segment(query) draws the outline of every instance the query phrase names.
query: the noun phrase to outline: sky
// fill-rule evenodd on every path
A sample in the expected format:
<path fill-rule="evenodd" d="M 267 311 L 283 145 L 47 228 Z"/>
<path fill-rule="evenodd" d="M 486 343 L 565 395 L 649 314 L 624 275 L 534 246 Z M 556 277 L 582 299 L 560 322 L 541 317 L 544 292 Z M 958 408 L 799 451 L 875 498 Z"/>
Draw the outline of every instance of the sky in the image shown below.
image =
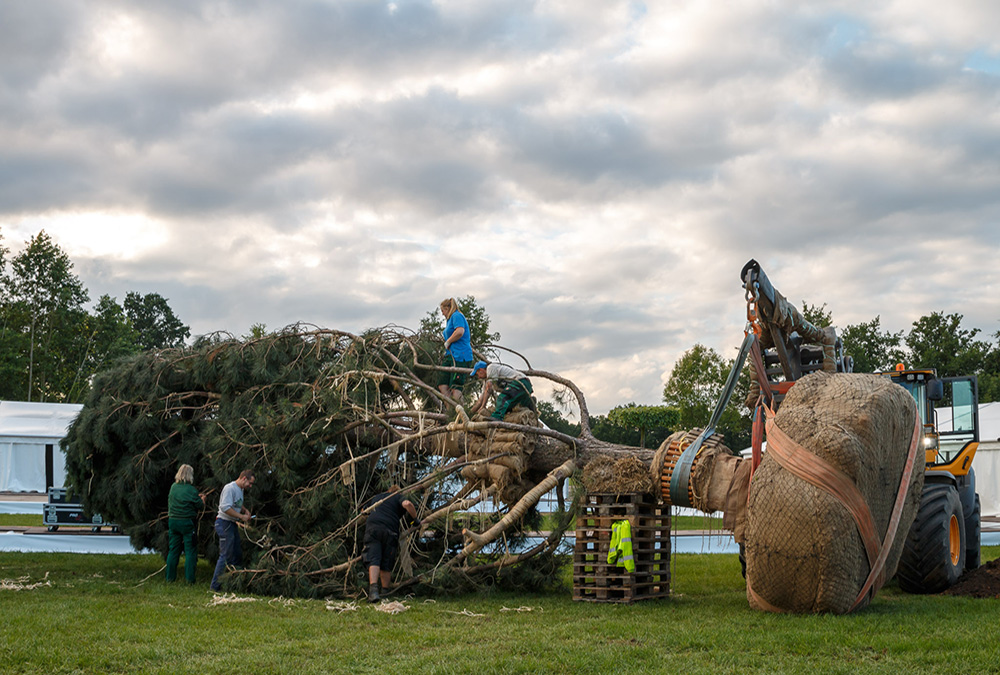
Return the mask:
<path fill-rule="evenodd" d="M 532 368 L 560 373 L 580 385 L 594 414 L 627 402 L 657 404 L 675 361 L 698 342 L 731 359 L 743 336 L 746 309 L 738 274 L 748 259 L 757 258 L 776 287 L 795 303 L 825 304 L 839 328 L 878 317 L 894 333 L 931 311 L 957 312 L 990 339 L 1000 327 L 1000 4 L 993 0 L 693 1 L 522 0 L 203 2 L 28 2 L 0 2 L 0 235 L 14 254 L 43 229 L 69 254 L 92 299 L 134 291 L 161 293 L 196 336 L 220 330 L 243 335 L 257 322 L 273 329 L 298 322 L 351 331 L 392 324 L 413 328 L 445 298 L 474 295 L 506 345 L 527 357 Z"/>

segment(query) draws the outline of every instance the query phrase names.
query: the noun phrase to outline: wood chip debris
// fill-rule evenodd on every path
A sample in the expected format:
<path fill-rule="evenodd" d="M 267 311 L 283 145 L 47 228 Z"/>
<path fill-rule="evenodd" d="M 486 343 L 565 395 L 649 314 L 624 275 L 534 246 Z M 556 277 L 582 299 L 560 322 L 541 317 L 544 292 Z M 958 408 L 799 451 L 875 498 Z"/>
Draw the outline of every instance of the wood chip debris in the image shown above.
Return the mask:
<path fill-rule="evenodd" d="M 540 607 L 523 606 L 515 608 L 509 608 L 504 606 L 498 611 L 503 612 L 517 612 L 519 613 L 536 611 L 542 611 L 544 610 Z"/>
<path fill-rule="evenodd" d="M 459 611 L 444 610 L 445 612 L 458 615 L 473 617 L 482 617 L 486 616 L 485 614 L 472 612 L 466 609 L 461 610 L 463 611 L 457 612 Z"/>
<path fill-rule="evenodd" d="M 410 608 L 403 603 L 396 601 L 390 602 L 383 601 L 382 603 L 373 606 L 373 610 L 389 614 L 395 614 L 402 613 Z"/>
<path fill-rule="evenodd" d="M 354 601 L 349 602 L 345 601 L 333 602 L 335 601 L 327 601 L 325 608 L 330 611 L 335 611 L 339 614 L 349 611 L 357 611 L 359 608 L 358 602 Z"/>
<path fill-rule="evenodd" d="M 214 595 L 211 601 L 205 606 L 210 607 L 229 604 L 255 602 L 259 599 L 251 597 L 241 597 L 233 593 L 228 594 Z"/>
<path fill-rule="evenodd" d="M 52 585 L 48 578 L 49 574 L 47 571 L 42 580 L 34 583 L 30 583 L 30 576 L 23 576 L 16 579 L 0 579 L 0 590 L 11 590 L 15 591 L 30 590 L 34 590 L 40 587 Z"/>

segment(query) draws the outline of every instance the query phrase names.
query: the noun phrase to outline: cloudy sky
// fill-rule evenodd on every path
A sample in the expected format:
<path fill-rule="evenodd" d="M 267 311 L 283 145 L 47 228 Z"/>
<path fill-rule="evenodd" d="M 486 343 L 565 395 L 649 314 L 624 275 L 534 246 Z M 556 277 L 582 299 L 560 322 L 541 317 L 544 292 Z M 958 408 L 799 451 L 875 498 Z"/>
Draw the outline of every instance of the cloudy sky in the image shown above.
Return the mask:
<path fill-rule="evenodd" d="M 749 257 L 759 259 L 777 287 L 795 302 L 825 303 L 840 327 L 881 316 L 884 328 L 901 331 L 930 311 L 959 312 L 988 336 L 1000 329 L 1000 6 L 995 0 L 696 1 L 628 2 L 579 0 L 186 2 L 0 2 L 0 233 L 13 251 L 44 228 L 70 256 L 92 296 L 158 291 L 197 335 L 221 329 L 240 334 L 259 321 L 273 328 L 300 321 L 352 331 L 392 323 L 412 327 L 444 297 L 473 294 L 488 311 L 504 344 L 528 356 L 533 367 L 560 372 L 582 386 L 595 413 L 629 401 L 657 404 L 673 363 L 697 341 L 734 356 L 746 320 L 738 273 Z"/>

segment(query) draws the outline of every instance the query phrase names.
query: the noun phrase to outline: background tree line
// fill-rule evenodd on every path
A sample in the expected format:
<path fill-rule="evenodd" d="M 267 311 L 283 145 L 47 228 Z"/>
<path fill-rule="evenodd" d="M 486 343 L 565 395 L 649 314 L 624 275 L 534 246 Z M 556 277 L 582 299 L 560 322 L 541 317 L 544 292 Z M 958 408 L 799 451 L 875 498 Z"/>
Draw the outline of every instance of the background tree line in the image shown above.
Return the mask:
<path fill-rule="evenodd" d="M 145 350 L 181 346 L 191 332 L 175 315 L 165 298 L 156 293 L 128 292 L 122 302 L 106 294 L 89 310 L 90 294 L 74 272 L 70 258 L 42 230 L 15 256 L 0 242 L 0 400 L 80 402 L 86 394 L 92 375 L 119 359 Z M 1000 332 L 991 342 L 981 339 L 980 329 L 962 327 L 963 314 L 938 311 L 917 319 L 908 332 L 885 330 L 879 317 L 840 329 L 846 352 L 855 359 L 855 373 L 889 370 L 901 362 L 912 368 L 935 368 L 940 376 L 978 375 L 980 402 L 1000 401 Z M 612 443 L 655 448 L 673 431 L 706 425 L 734 361 L 705 345 L 695 344 L 678 359 L 663 390 L 662 405 L 619 404 L 606 415 L 592 416 L 592 429 L 596 437 Z M 743 405 L 751 378 L 745 367 L 732 400 L 718 427 L 730 448 L 739 449 L 750 445 L 750 413 Z M 505 360 L 491 348 L 500 341 L 500 334 L 490 330 L 490 316 L 472 295 L 457 300 L 470 325 L 473 344 L 496 360 Z M 576 436 L 580 427 L 567 418 L 568 410 L 558 392 L 552 401 L 539 401 L 540 418 L 550 427 Z M 806 319 L 819 326 L 833 325 L 833 316 L 825 306 L 801 304 Z M 432 311 L 421 321 L 420 334 L 437 341 L 444 323 L 439 313 Z M 263 334 L 267 329 L 260 323 L 251 331 Z"/>
<path fill-rule="evenodd" d="M 82 401 L 87 392 L 92 375 L 119 358 L 147 350 L 181 345 L 190 335 L 190 329 L 175 316 L 166 299 L 156 293 L 128 292 L 121 304 L 113 297 L 103 294 L 89 310 L 90 294 L 73 270 L 73 264 L 67 254 L 43 231 L 28 241 L 21 252 L 12 257 L 9 249 L 0 243 L 0 400 L 73 403 Z"/>

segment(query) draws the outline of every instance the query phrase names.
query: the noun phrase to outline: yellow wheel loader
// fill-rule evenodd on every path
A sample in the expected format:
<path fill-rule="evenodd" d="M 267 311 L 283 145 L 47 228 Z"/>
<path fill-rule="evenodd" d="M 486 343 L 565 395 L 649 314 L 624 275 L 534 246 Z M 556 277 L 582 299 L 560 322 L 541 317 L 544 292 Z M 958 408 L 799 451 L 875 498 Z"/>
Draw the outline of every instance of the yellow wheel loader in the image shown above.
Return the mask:
<path fill-rule="evenodd" d="M 972 462 L 979 445 L 978 397 L 976 376 L 939 378 L 933 369 L 908 370 L 901 364 L 893 371 L 880 373 L 906 389 L 914 398 L 924 427 L 923 442 L 926 463 L 924 487 L 918 512 L 907 536 L 897 572 L 897 578 L 902 589 L 912 593 L 936 593 L 952 587 L 964 571 L 978 568 L 980 564 L 980 504 Z"/>

